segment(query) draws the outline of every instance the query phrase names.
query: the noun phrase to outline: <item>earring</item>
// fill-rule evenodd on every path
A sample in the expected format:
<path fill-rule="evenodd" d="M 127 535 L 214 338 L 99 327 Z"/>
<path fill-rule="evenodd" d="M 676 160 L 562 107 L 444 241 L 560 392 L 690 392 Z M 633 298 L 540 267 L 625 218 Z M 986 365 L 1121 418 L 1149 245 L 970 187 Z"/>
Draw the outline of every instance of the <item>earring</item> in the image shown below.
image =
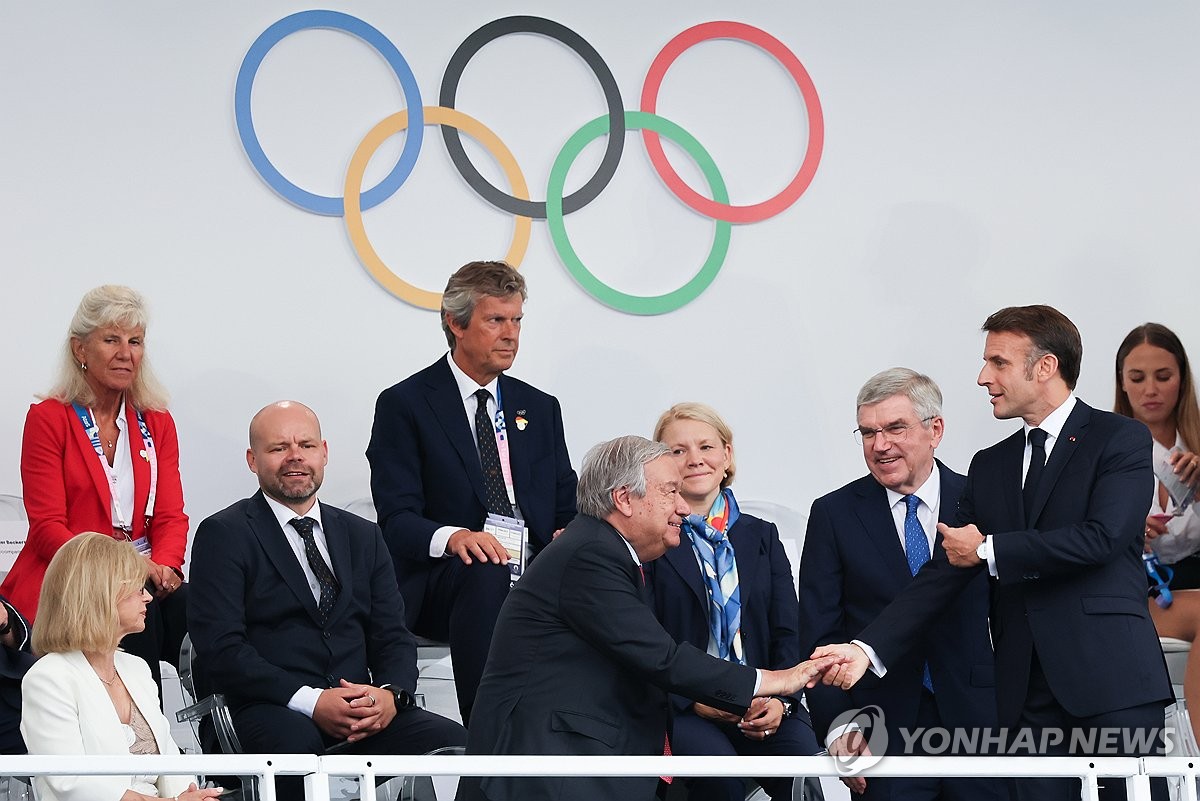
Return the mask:
<path fill-rule="evenodd" d="M 87 371 L 87 364 L 81 361 L 80 364 L 80 369 L 83 371 Z"/>

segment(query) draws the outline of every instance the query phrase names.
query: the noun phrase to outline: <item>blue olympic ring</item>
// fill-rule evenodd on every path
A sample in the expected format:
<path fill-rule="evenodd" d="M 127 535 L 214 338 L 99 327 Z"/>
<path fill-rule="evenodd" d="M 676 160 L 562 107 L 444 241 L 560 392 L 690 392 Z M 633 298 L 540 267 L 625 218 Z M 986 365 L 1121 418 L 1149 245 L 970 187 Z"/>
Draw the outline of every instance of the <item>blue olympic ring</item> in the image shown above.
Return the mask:
<path fill-rule="evenodd" d="M 345 198 L 325 196 L 306 191 L 287 179 L 278 171 L 265 154 L 255 132 L 251 108 L 251 93 L 257 71 L 269 50 L 286 36 L 305 29 L 320 28 L 341 30 L 357 37 L 373 47 L 384 57 L 399 80 L 409 111 L 409 128 L 401 154 L 396 164 L 380 183 L 362 194 L 361 208 L 365 210 L 380 204 L 398 190 L 414 168 L 422 145 L 424 127 L 423 104 L 415 76 L 404 57 L 392 42 L 373 26 L 353 16 L 330 10 L 307 10 L 290 15 L 269 26 L 254 42 L 245 56 L 236 80 L 235 95 L 235 118 L 240 139 L 252 164 L 269 186 L 290 203 L 314 213 L 330 216 L 343 216 Z"/>

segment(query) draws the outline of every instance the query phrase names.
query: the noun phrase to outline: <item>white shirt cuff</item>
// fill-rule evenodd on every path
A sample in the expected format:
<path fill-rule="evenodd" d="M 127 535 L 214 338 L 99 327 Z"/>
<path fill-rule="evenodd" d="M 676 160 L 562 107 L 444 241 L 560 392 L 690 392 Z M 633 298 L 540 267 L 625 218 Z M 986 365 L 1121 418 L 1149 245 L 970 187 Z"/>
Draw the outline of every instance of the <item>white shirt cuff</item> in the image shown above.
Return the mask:
<path fill-rule="evenodd" d="M 759 687 L 761 686 L 762 678 L 762 669 L 755 669 L 756 676 L 753 694 L 754 698 L 758 696 Z"/>
<path fill-rule="evenodd" d="M 450 537 L 456 532 L 462 529 L 462 527 L 456 526 L 442 526 L 435 530 L 430 541 L 429 552 L 430 558 L 441 558 L 447 556 L 446 549 Z"/>
<path fill-rule="evenodd" d="M 312 719 L 316 704 L 322 691 L 316 688 L 308 686 L 301 686 L 296 692 L 289 701 L 287 705 L 289 709 L 299 712 Z"/>
<path fill-rule="evenodd" d="M 826 738 L 825 743 L 826 749 L 829 749 L 836 740 L 848 733 L 862 729 L 856 722 L 851 722 L 830 730 Z"/>
<path fill-rule="evenodd" d="M 886 674 L 887 669 L 879 659 L 873 648 L 864 642 L 857 640 L 851 640 L 851 643 L 861 648 L 866 654 L 871 664 L 871 672 L 881 678 Z"/>
<path fill-rule="evenodd" d="M 987 563 L 990 576 L 994 578 L 998 578 L 998 573 L 995 553 L 992 544 L 992 540 L 990 536 L 985 536 L 983 544 L 979 548 Z"/>

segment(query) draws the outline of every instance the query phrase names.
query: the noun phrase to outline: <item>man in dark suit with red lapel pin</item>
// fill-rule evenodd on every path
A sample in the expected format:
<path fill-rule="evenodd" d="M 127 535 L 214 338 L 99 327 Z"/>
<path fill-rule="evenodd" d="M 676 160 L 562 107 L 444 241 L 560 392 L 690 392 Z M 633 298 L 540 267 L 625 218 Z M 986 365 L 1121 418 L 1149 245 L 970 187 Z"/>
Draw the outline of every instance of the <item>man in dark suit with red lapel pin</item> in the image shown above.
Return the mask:
<path fill-rule="evenodd" d="M 500 607 L 508 593 L 510 575 L 505 548 L 483 527 L 489 514 L 519 519 L 527 531 L 529 557 L 535 556 L 575 515 L 576 477 L 568 457 L 560 407 L 556 398 L 505 374 L 517 356 L 526 290 L 524 277 L 504 262 L 471 262 L 451 276 L 442 298 L 441 321 L 451 351 L 446 356 L 379 395 L 367 456 L 371 466 L 371 489 L 381 528 L 396 565 L 410 629 L 419 635 L 449 641 L 461 715 L 467 724 Z"/>

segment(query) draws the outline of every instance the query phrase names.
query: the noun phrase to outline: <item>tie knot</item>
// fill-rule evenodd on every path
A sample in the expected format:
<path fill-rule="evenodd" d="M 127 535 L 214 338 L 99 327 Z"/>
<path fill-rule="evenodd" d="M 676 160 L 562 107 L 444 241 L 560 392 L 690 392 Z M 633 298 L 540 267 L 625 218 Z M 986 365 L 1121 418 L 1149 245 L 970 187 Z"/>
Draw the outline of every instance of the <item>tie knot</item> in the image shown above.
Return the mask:
<path fill-rule="evenodd" d="M 308 517 L 299 517 L 290 521 L 294 529 L 303 537 L 307 537 L 312 535 L 316 521 Z"/>
<path fill-rule="evenodd" d="M 904 496 L 904 500 L 907 506 L 907 510 L 909 514 L 915 513 L 920 503 L 920 498 L 915 495 L 912 494 Z"/>
<path fill-rule="evenodd" d="M 477 400 L 479 408 L 486 408 L 487 402 L 491 399 L 491 394 L 486 388 L 482 388 L 473 393 Z"/>
<path fill-rule="evenodd" d="M 1032 428 L 1028 435 L 1029 441 L 1032 447 L 1040 448 L 1044 448 L 1048 435 L 1046 431 L 1039 428 Z"/>

